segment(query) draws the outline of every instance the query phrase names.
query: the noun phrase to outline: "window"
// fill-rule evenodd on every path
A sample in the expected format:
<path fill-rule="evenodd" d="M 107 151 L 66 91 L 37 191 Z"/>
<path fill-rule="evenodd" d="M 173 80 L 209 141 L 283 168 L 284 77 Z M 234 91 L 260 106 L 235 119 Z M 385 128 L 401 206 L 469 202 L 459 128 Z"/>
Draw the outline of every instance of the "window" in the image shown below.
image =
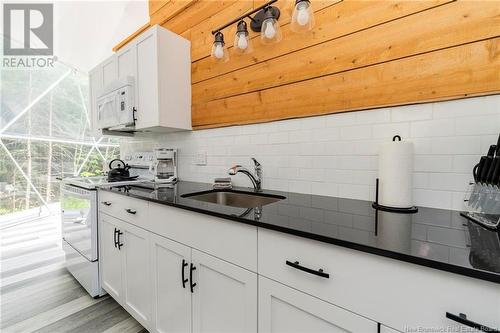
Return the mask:
<path fill-rule="evenodd" d="M 1 74 L 0 151 L 0 215 L 15 211 L 48 205 L 59 201 L 59 187 L 56 177 L 81 176 L 101 175 L 104 161 L 119 156 L 118 140 L 109 138 L 94 138 L 90 129 L 90 115 L 87 108 L 88 94 L 88 76 L 57 62 L 52 69 L 2 69 Z"/>

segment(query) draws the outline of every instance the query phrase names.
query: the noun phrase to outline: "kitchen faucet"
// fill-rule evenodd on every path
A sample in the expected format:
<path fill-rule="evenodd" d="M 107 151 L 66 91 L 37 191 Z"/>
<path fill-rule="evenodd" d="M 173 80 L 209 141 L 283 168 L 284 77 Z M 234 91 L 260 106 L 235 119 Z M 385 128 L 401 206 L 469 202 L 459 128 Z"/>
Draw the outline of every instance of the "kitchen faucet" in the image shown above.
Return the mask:
<path fill-rule="evenodd" d="M 240 172 L 248 176 L 252 182 L 255 191 L 257 192 L 261 191 L 262 177 L 262 167 L 260 163 L 254 158 L 250 158 L 253 160 L 255 167 L 255 174 L 252 174 L 252 172 L 240 165 L 236 165 L 232 167 L 228 170 L 229 175 L 235 175 Z"/>

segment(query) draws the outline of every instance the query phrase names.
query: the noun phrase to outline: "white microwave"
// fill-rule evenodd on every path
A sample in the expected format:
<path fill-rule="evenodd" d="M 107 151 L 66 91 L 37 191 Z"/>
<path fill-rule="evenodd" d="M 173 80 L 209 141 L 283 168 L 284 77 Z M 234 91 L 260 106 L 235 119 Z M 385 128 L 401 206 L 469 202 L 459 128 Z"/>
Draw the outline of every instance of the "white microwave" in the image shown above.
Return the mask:
<path fill-rule="evenodd" d="M 111 83 L 99 91 L 96 101 L 97 119 L 97 125 L 99 129 L 106 130 L 130 130 L 134 128 L 135 124 L 134 78 L 129 76 L 121 78 Z"/>

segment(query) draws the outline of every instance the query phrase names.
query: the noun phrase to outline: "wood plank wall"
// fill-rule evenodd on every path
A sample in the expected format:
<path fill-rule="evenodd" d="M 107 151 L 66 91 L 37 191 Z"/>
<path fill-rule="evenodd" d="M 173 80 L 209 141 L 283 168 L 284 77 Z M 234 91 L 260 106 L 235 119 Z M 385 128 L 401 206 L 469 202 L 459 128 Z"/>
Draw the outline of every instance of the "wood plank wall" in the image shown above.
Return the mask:
<path fill-rule="evenodd" d="M 192 118 L 194 128 L 220 127 L 235 124 L 243 124 L 380 107 L 500 93 L 500 1 L 440 0 L 312 0 L 316 21 L 314 31 L 304 34 L 290 32 L 290 21 L 294 0 L 279 0 L 276 4 L 283 12 L 279 20 L 284 39 L 276 45 L 261 45 L 256 33 L 251 32 L 254 51 L 248 55 L 235 55 L 232 49 L 235 26 L 223 30 L 230 53 L 230 61 L 224 64 L 214 63 L 209 56 L 213 40 L 211 30 L 263 3 L 263 1 L 167 0 L 163 1 L 150 1 L 150 24 L 158 24 L 187 38 L 192 41 Z"/>

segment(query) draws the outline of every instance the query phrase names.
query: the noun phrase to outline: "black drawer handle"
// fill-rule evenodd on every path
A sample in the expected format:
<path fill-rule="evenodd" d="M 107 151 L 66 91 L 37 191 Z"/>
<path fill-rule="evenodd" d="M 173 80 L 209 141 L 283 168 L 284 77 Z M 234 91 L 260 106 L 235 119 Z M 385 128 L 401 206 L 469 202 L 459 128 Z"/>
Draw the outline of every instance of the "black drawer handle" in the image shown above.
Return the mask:
<path fill-rule="evenodd" d="M 126 212 L 130 214 L 135 214 L 138 212 L 136 210 L 130 209 L 126 209 Z"/>
<path fill-rule="evenodd" d="M 117 238 L 117 232 L 118 232 L 117 228 L 114 228 L 114 247 L 116 248 L 118 243 Z"/>
<path fill-rule="evenodd" d="M 194 283 L 193 282 L 193 271 L 197 269 L 196 268 L 191 262 L 190 267 L 190 279 L 189 277 L 190 283 L 190 289 L 192 294 L 194 291 L 194 287 L 198 284 Z"/>
<path fill-rule="evenodd" d="M 184 289 L 186 288 L 185 283 L 188 282 L 188 279 L 185 278 L 185 267 L 189 266 L 188 265 L 188 264 L 185 260 L 184 258 L 182 261 L 182 265 L 181 269 L 182 273 L 182 286 Z"/>
<path fill-rule="evenodd" d="M 122 233 L 119 229 L 117 232 L 117 244 L 119 251 L 124 244 L 120 242 L 120 236 L 123 235 L 123 231 Z"/>
<path fill-rule="evenodd" d="M 468 320 L 466 315 L 462 313 L 458 315 L 453 314 L 448 312 L 446 312 L 446 318 L 450 319 L 459 323 L 467 326 L 484 332 L 495 333 L 500 333 L 500 331 L 492 328 L 490 328 L 481 324 Z"/>
<path fill-rule="evenodd" d="M 110 206 L 111 204 L 111 202 L 105 201 L 100 202 L 106 206 Z"/>
<path fill-rule="evenodd" d="M 303 266 L 302 267 L 298 261 L 292 262 L 287 260 L 285 264 L 294 268 L 311 274 L 325 278 L 329 278 L 329 274 L 324 272 L 323 269 L 315 270 Z"/>

